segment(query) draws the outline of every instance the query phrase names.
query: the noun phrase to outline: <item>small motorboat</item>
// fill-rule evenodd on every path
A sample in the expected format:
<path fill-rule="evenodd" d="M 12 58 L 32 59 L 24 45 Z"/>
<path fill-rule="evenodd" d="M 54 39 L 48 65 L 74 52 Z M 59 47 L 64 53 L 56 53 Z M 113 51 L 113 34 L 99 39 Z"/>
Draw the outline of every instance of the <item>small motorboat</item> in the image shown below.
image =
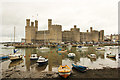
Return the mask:
<path fill-rule="evenodd" d="M 16 51 L 19 51 L 14 49 L 14 54 L 10 54 L 9 57 L 11 61 L 19 60 L 22 59 L 23 55 L 20 53 Z"/>
<path fill-rule="evenodd" d="M 100 45 L 93 45 L 93 47 L 98 47 Z"/>
<path fill-rule="evenodd" d="M 95 51 L 105 51 L 105 48 L 101 47 L 99 47 L 95 49 L 97 50 Z"/>
<path fill-rule="evenodd" d="M 96 59 L 96 55 L 95 54 L 92 54 L 88 55 L 89 58 Z"/>
<path fill-rule="evenodd" d="M 107 52 L 107 57 L 110 58 L 116 58 L 116 54 L 108 53 Z"/>
<path fill-rule="evenodd" d="M 84 72 L 88 70 L 88 67 L 83 66 L 72 63 L 74 64 L 72 64 L 73 68 L 74 68 L 82 72 Z"/>
<path fill-rule="evenodd" d="M 118 46 L 111 46 L 110 49 L 118 49 L 120 47 Z"/>
<path fill-rule="evenodd" d="M 64 66 L 60 65 L 60 67 L 58 69 L 59 75 L 63 77 L 63 78 L 67 78 L 71 73 L 71 70 L 69 66 L 67 65 Z"/>
<path fill-rule="evenodd" d="M 1 54 L 0 56 L 0 60 L 3 59 L 8 59 L 10 57 L 7 55 Z"/>
<path fill-rule="evenodd" d="M 120 57 L 120 52 L 118 55 L 119 59 Z"/>
<path fill-rule="evenodd" d="M 38 58 L 37 54 L 32 54 L 30 58 L 30 60 L 37 60 Z"/>
<path fill-rule="evenodd" d="M 22 59 L 23 55 L 20 53 L 16 53 L 14 54 L 10 54 L 9 57 L 11 61 L 19 60 Z"/>
<path fill-rule="evenodd" d="M 49 60 L 41 56 L 40 55 L 37 61 L 38 64 L 41 65 L 46 64 L 48 61 Z"/>
<path fill-rule="evenodd" d="M 50 50 L 50 48 L 46 47 L 42 47 L 37 49 L 41 50 Z"/>
<path fill-rule="evenodd" d="M 6 46 L 2 47 L 2 49 L 15 49 L 15 47 L 13 46 Z"/>
<path fill-rule="evenodd" d="M 69 45 L 67 46 L 68 50 L 71 50 L 72 46 L 73 45 Z"/>
<path fill-rule="evenodd" d="M 88 47 L 84 46 L 77 46 L 76 49 L 76 51 L 87 51 L 88 49 Z"/>
<path fill-rule="evenodd" d="M 70 53 L 69 52 L 68 57 L 73 58 L 76 56 L 75 53 Z"/>
<path fill-rule="evenodd" d="M 68 50 L 63 50 L 59 48 L 57 51 L 59 53 L 66 53 L 67 51 Z"/>

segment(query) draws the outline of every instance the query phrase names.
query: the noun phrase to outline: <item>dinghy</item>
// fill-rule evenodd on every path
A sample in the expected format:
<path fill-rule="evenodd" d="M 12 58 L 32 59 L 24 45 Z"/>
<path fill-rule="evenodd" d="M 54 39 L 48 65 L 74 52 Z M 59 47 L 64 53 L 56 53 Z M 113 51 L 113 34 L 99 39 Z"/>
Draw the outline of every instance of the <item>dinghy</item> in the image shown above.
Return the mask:
<path fill-rule="evenodd" d="M 72 63 L 74 64 L 72 64 L 73 68 L 74 68 L 82 72 L 84 72 L 88 70 L 88 67 L 83 66 Z"/>
<path fill-rule="evenodd" d="M 59 53 L 66 53 L 67 51 L 68 50 L 63 50 L 59 48 L 57 51 Z"/>
<path fill-rule="evenodd" d="M 92 54 L 88 55 L 89 58 L 96 59 L 96 55 L 95 54 Z"/>
<path fill-rule="evenodd" d="M 75 53 L 70 53 L 69 52 L 68 57 L 73 58 L 76 56 Z"/>
<path fill-rule="evenodd" d="M 0 59 L 8 59 L 10 57 L 8 55 L 0 54 Z"/>
<path fill-rule="evenodd" d="M 21 53 L 17 52 L 17 49 L 16 52 L 14 48 L 14 54 L 10 54 L 9 57 L 11 61 L 19 60 L 22 59 L 23 55 Z"/>
<path fill-rule="evenodd" d="M 87 51 L 88 49 L 88 47 L 82 46 L 77 46 L 76 49 L 76 51 Z"/>
<path fill-rule="evenodd" d="M 105 48 L 99 47 L 95 49 L 97 50 L 95 51 L 105 51 Z"/>
<path fill-rule="evenodd" d="M 48 61 L 49 60 L 45 58 L 41 56 L 40 56 L 37 61 L 37 62 L 39 65 L 43 65 L 47 63 Z"/>
<path fill-rule="evenodd" d="M 30 58 L 30 60 L 37 60 L 38 58 L 37 54 L 32 54 Z"/>
<path fill-rule="evenodd" d="M 107 52 L 107 57 L 112 58 L 116 58 L 116 54 L 108 53 Z"/>
<path fill-rule="evenodd" d="M 67 78 L 71 73 L 71 70 L 69 66 L 67 65 L 64 66 L 60 65 L 60 67 L 58 69 L 59 75 L 63 77 L 63 78 Z"/>

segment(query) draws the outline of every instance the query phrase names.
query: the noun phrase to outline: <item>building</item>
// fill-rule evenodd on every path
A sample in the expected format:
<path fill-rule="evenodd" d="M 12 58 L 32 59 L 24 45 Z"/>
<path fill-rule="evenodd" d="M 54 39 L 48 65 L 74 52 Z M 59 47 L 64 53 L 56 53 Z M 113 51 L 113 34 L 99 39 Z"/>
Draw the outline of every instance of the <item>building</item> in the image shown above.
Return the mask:
<path fill-rule="evenodd" d="M 88 30 L 85 32 L 80 32 L 80 28 L 77 28 L 77 27 L 75 24 L 73 29 L 72 27 L 69 31 L 62 31 L 62 25 L 53 25 L 52 23 L 52 19 L 48 19 L 48 30 L 40 31 L 38 31 L 38 22 L 39 21 L 35 20 L 35 26 L 33 21 L 30 26 L 30 19 L 26 19 L 25 34 L 25 39 L 26 43 L 35 43 L 50 42 L 54 43 L 69 42 L 86 42 L 93 41 L 97 42 L 100 41 L 104 41 L 104 30 L 99 31 L 91 29 L 93 28 L 91 26 L 90 29 L 90 33 Z"/>
<path fill-rule="evenodd" d="M 110 41 L 118 42 L 119 41 L 120 43 L 120 34 L 111 34 L 110 39 L 112 40 Z"/>

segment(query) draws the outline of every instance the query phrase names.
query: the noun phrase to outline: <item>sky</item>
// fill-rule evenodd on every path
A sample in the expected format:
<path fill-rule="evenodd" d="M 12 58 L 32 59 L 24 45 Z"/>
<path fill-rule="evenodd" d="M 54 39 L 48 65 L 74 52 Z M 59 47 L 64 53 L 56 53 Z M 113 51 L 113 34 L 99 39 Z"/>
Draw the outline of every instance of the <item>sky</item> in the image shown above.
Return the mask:
<path fill-rule="evenodd" d="M 0 37 L 0 42 L 3 41 L 13 41 L 14 37 L 14 27 L 15 25 L 16 41 L 21 41 L 21 38 L 25 38 L 25 33 L 26 19 L 31 19 L 31 21 L 38 20 L 38 29 L 41 30 L 47 30 L 48 28 L 48 19 L 52 19 L 52 23 L 62 25 L 62 30 L 70 30 L 71 27 L 72 29 L 74 25 L 77 25 L 81 32 L 86 32 L 86 30 L 89 30 L 90 32 L 90 27 L 93 27 L 93 29 L 98 30 L 104 30 L 105 34 L 105 35 L 116 34 L 118 33 L 118 1 L 120 0 L 0 0 L 0 28 L 1 32 Z"/>

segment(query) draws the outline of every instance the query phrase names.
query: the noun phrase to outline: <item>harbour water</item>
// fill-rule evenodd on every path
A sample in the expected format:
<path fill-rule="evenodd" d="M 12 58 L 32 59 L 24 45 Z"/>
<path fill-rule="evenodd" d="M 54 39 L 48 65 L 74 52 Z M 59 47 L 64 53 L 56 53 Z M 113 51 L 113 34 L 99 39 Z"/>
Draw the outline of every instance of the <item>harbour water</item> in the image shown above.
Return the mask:
<path fill-rule="evenodd" d="M 68 65 L 72 70 L 72 63 L 76 63 L 87 66 L 90 69 L 101 69 L 105 67 L 113 68 L 117 68 L 120 67 L 119 63 L 120 59 L 118 58 L 118 54 L 120 51 L 119 49 L 109 49 L 109 46 L 104 46 L 105 50 L 106 51 L 97 51 L 96 52 L 95 47 L 89 47 L 87 51 L 76 51 L 76 47 L 72 47 L 72 48 L 69 52 L 63 53 L 57 53 L 57 48 L 50 48 L 50 50 L 48 51 L 41 51 L 35 48 L 21 48 L 20 47 L 19 52 L 24 55 L 23 59 L 21 60 L 16 61 L 12 62 L 8 59 L 4 60 L 1 62 L 0 61 L 2 68 L 2 70 L 5 71 L 5 70 L 16 66 L 16 68 L 18 68 L 22 71 L 31 71 L 36 72 L 49 71 L 58 72 L 58 67 L 61 65 Z M 48 58 L 48 64 L 47 64 L 43 66 L 37 66 L 39 65 L 35 62 L 37 61 L 30 60 L 30 55 L 33 54 L 37 54 L 39 56 L 44 56 L 42 57 Z M 8 55 L 13 53 L 13 49 L 2 49 L 3 46 L 4 45 L 0 44 L 0 54 L 4 54 Z M 110 51 L 115 54 L 116 54 L 116 58 L 115 59 L 113 58 L 107 58 L 106 55 Z M 70 52 L 75 53 L 76 55 L 74 59 L 68 58 L 67 54 Z M 97 55 L 97 58 L 95 59 L 91 59 L 86 56 L 89 54 L 90 54 L 93 53 Z M 66 49 L 68 48 L 63 48 Z"/>

